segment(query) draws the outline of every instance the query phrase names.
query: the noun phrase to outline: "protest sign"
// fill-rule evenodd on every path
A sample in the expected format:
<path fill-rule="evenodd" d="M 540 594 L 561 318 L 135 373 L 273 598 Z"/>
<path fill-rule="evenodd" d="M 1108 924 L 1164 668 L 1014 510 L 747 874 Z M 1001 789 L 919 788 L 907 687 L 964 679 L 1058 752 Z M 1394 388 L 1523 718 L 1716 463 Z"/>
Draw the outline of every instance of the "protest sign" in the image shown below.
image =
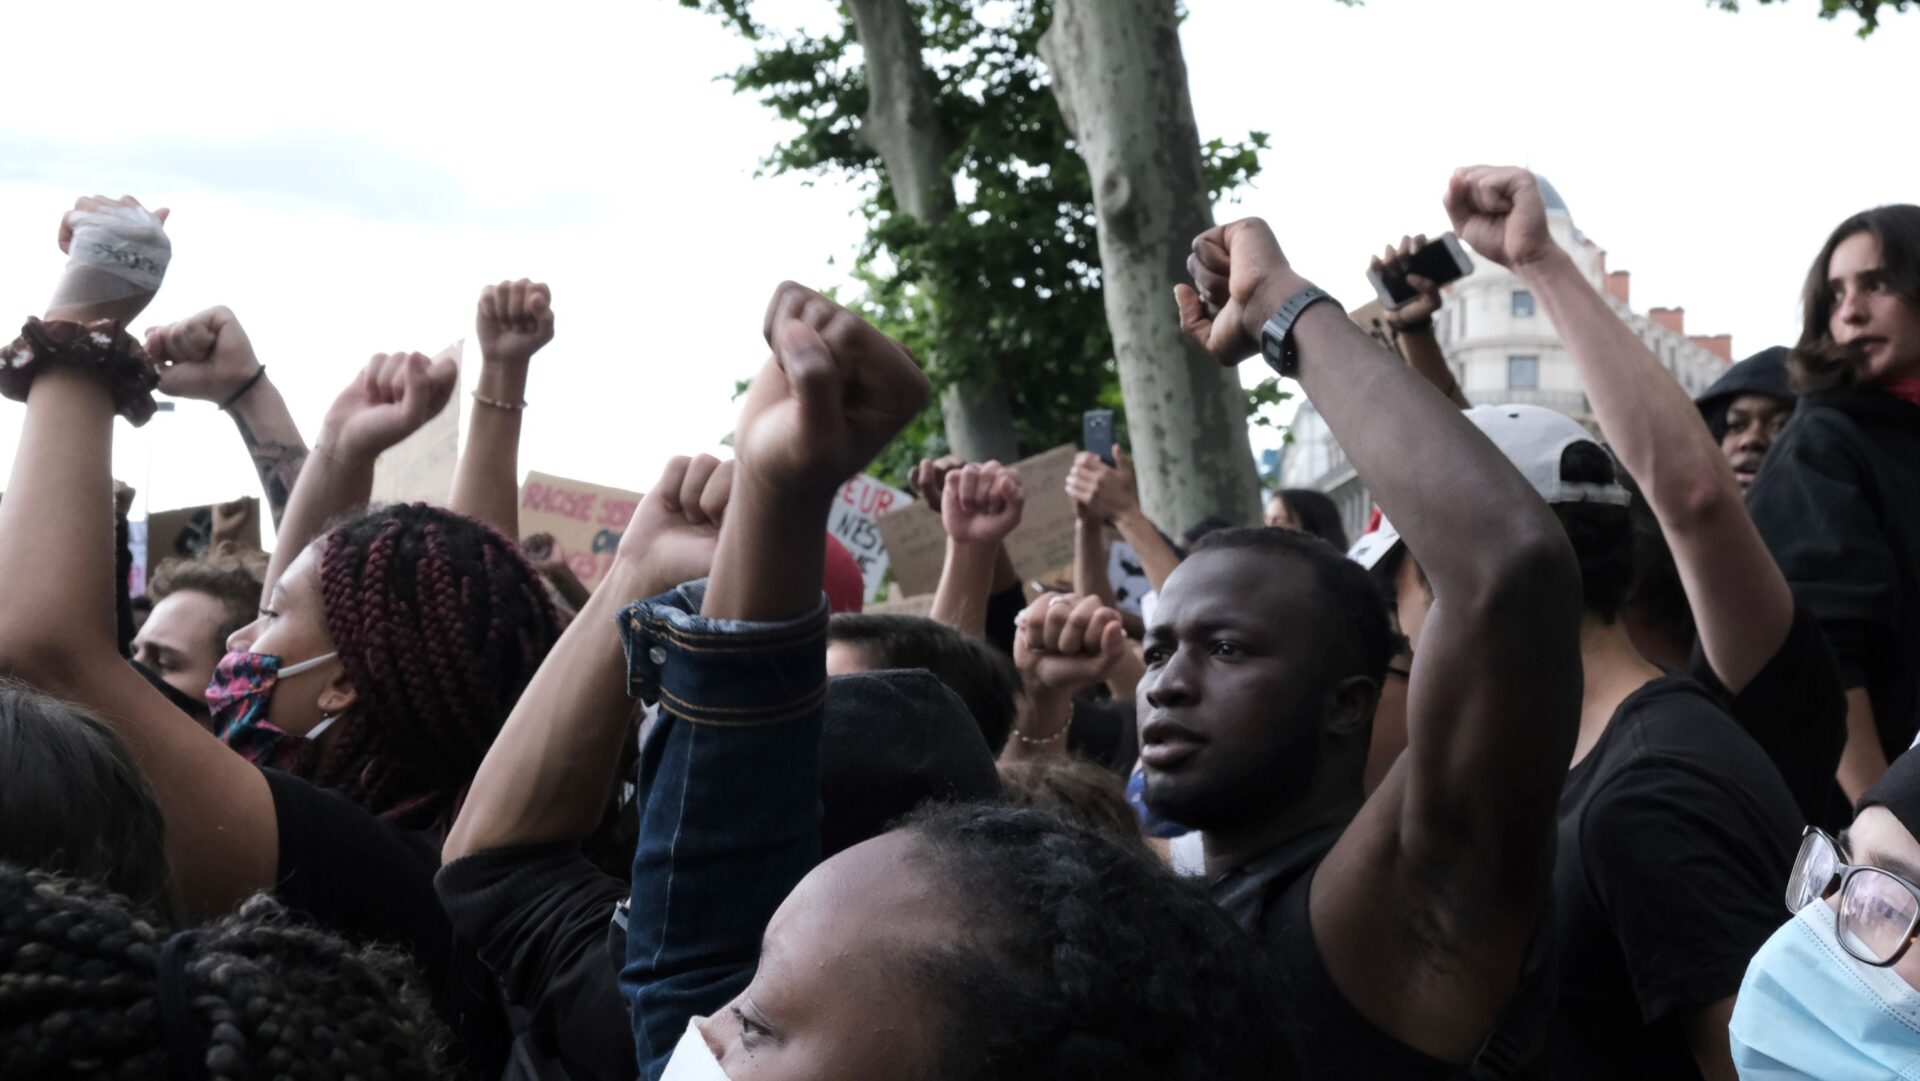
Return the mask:
<path fill-rule="evenodd" d="M 531 471 L 521 489 L 519 519 L 522 537 L 545 532 L 554 538 L 554 557 L 564 560 L 581 582 L 592 589 L 609 571 L 620 540 L 642 497 L 639 493 Z"/>
<path fill-rule="evenodd" d="M 174 558 L 193 558 L 205 553 L 211 544 L 215 519 L 214 505 L 204 505 L 150 513 L 145 520 L 129 523 L 130 547 L 134 565 L 130 577 L 130 596 L 145 594 L 147 583 L 161 563 Z M 259 550 L 261 546 L 260 509 L 258 497 L 248 497 L 230 504 L 223 504 L 241 523 L 230 538 L 240 550 Z"/>
<path fill-rule="evenodd" d="M 1073 560 L 1075 509 L 1065 490 L 1065 481 L 1077 449 L 1069 443 L 1015 463 L 1026 499 L 1021 524 L 1007 537 L 1008 552 L 1024 583 Z M 908 596 L 929 593 L 936 589 L 944 557 L 946 537 L 939 516 L 920 503 L 881 516 L 878 525 L 899 591 Z"/>
<path fill-rule="evenodd" d="M 889 567 L 889 555 L 876 522 L 894 508 L 909 505 L 913 500 L 907 493 L 863 474 L 855 477 L 842 486 L 829 511 L 827 531 L 846 547 L 860 567 L 864 582 L 864 600 L 872 601 Z"/>
<path fill-rule="evenodd" d="M 423 502 L 444 506 L 450 503 L 458 455 L 459 382 L 457 377 L 455 390 L 442 410 L 411 435 L 379 456 L 375 464 L 371 504 Z M 435 356 L 433 363 L 451 356 L 457 367 L 462 357 L 463 341 L 457 341 Z"/>

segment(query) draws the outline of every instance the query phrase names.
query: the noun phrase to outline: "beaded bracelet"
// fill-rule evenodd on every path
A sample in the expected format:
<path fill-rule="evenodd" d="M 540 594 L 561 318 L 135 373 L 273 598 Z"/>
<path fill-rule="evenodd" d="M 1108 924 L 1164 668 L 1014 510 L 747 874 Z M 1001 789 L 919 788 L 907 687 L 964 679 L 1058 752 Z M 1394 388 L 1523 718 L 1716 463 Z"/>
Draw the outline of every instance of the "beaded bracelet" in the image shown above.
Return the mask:
<path fill-rule="evenodd" d="M 480 404 L 500 410 L 511 412 L 522 412 L 529 404 L 523 400 L 516 403 L 488 397 L 481 395 L 478 391 L 474 391 L 471 395 L 474 400 Z"/>
<path fill-rule="evenodd" d="M 64 320 L 46 321 L 29 316 L 18 338 L 0 350 L 0 396 L 24 403 L 34 379 L 50 364 L 64 364 L 94 371 L 108 382 L 116 412 L 137 427 L 143 425 L 157 411 L 153 393 L 160 380 L 143 347 L 112 319 L 98 319 L 83 324 Z"/>

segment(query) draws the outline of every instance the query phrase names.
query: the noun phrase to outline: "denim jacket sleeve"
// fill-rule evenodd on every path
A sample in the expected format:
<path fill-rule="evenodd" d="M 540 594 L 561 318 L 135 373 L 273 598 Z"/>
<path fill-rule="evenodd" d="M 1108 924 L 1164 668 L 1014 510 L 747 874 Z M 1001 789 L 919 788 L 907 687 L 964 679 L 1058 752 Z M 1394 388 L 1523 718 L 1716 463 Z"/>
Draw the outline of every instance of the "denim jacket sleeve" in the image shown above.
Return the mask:
<path fill-rule="evenodd" d="M 639 1065 L 647 1081 L 658 1079 L 689 1019 L 717 1011 L 751 982 L 765 928 L 786 895 L 820 860 L 820 744 L 825 693 L 826 604 L 791 622 L 759 623 L 707 619 L 697 615 L 705 583 L 691 583 L 661 597 L 631 605 L 617 617 L 628 661 L 629 693 L 660 703 L 660 718 L 641 753 L 639 838 L 632 869 L 626 960 L 619 982 L 630 1011 Z"/>

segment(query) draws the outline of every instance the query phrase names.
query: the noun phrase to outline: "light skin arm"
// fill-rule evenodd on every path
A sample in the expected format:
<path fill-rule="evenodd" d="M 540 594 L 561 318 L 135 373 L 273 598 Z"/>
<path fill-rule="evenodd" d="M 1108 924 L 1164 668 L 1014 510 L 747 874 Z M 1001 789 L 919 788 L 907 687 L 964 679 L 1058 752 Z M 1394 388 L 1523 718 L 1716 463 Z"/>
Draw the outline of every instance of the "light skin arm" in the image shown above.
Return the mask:
<path fill-rule="evenodd" d="M 367 503 L 372 491 L 374 464 L 380 453 L 402 441 L 447 406 L 459 372 L 450 357 L 435 363 L 420 353 L 377 354 L 339 396 L 329 411 L 313 454 L 302 469 L 280 529 L 263 590 L 263 605 L 289 564 L 334 519 Z"/>
<path fill-rule="evenodd" d="M 1550 893 L 1556 804 L 1578 724 L 1581 693 L 1579 570 L 1560 524 L 1518 472 L 1454 405 L 1352 323 L 1335 303 L 1308 307 L 1294 325 L 1299 381 L 1425 570 L 1434 594 L 1409 690 L 1407 751 L 1343 834 L 1314 877 L 1311 904 L 1314 937 L 1337 986 L 1356 1008 L 1389 1035 L 1425 1053 L 1458 1063 L 1469 1060 L 1512 995 Z M 1252 355 L 1267 317 L 1308 282 L 1292 270 L 1264 222 L 1248 220 L 1213 229 L 1196 240 L 1189 266 L 1197 287 L 1176 288 L 1184 329 L 1225 363 Z M 1418 928 L 1418 935 L 1380 935 L 1391 925 Z"/>
<path fill-rule="evenodd" d="M 1019 524 L 1025 501 L 1017 472 L 996 462 L 966 466 L 946 473 L 940 511 L 948 539 L 943 569 L 929 618 L 975 637 L 985 637 L 988 602 L 993 590 L 999 560 L 1004 557 L 1004 538 Z"/>
<path fill-rule="evenodd" d="M 625 684 L 625 658 L 612 624 L 620 609 L 633 600 L 651 597 L 708 573 L 731 486 L 732 465 L 704 456 L 672 459 L 641 505 L 623 538 L 610 572 L 550 652 L 519 699 L 476 774 L 463 808 L 442 850 L 448 861 L 486 850 L 582 840 L 599 824 L 624 741 L 630 737 L 633 705 Z"/>
<path fill-rule="evenodd" d="M 1683 1020 L 1690 1049 L 1702 1076 L 1707 1081 L 1738 1081 L 1738 1073 L 1732 1060 L 1729 1028 L 1736 1000 L 1735 995 L 1687 1014 Z"/>
<path fill-rule="evenodd" d="M 1850 803 L 1855 802 L 1888 771 L 1889 764 L 1883 751 L 1868 690 L 1862 687 L 1847 690 L 1847 740 L 1837 772 L 1837 778 Z"/>
<path fill-rule="evenodd" d="M 0 505 L 0 570 L 10 583 L 7 605 L 0 606 L 0 666 L 37 689 L 89 708 L 119 736 L 140 766 L 164 814 L 175 896 L 191 913 L 215 913 L 275 882 L 278 830 L 265 777 L 172 705 L 124 662 L 115 643 L 113 493 L 110 471 L 114 410 L 108 385 L 76 367 L 57 366 L 40 375 L 31 389 L 13 472 Z M 104 310 L 66 310 L 48 316 L 84 321 L 103 316 Z M 116 318 L 131 319 L 149 297 L 122 303 Z"/>
<path fill-rule="evenodd" d="M 1086 507 L 1090 515 L 1111 522 L 1140 558 L 1143 571 L 1155 591 L 1161 590 L 1180 560 L 1179 554 L 1165 539 L 1139 505 L 1131 462 L 1123 447 L 1116 444 L 1114 450 L 1115 463 L 1110 467 L 1096 455 L 1083 451 L 1076 456 L 1066 483 L 1068 493 L 1078 506 Z M 1105 572 L 1103 559 L 1101 573 Z"/>
<path fill-rule="evenodd" d="M 1716 676 L 1731 692 L 1740 692 L 1780 649 L 1791 628 L 1794 605 L 1787 581 L 1750 518 L 1734 473 L 1686 393 L 1580 272 L 1562 248 L 1548 240 L 1512 267 L 1538 298 L 1572 356 L 1605 439 L 1643 492 L 1669 545 L 1697 623 L 1701 646 Z M 1545 215 L 1532 173 L 1516 168 L 1473 167 L 1455 178 L 1447 201 L 1458 231 L 1480 251 L 1476 238 L 1503 234 L 1510 222 L 1536 236 L 1546 236 Z"/>
<path fill-rule="evenodd" d="M 518 537 L 518 456 L 526 386 L 531 357 L 554 337 L 554 318 L 548 286 L 523 279 L 485 287 L 479 301 L 476 328 L 483 362 L 471 408 L 467 442 L 457 466 L 451 502 L 452 509 L 485 522 L 507 537 Z"/>
<path fill-rule="evenodd" d="M 1074 563 L 1073 568 L 1073 588 L 1076 594 L 1098 596 L 1104 604 L 1113 605 L 1117 603 L 1107 572 L 1109 553 L 1105 522 L 1084 505 L 1076 503 Z"/>
<path fill-rule="evenodd" d="M 216 306 L 172 325 L 148 329 L 146 343 L 149 354 L 160 367 L 161 391 L 173 397 L 207 401 L 224 407 L 244 442 L 261 482 L 276 528 L 280 527 L 292 491 L 309 452 L 282 395 L 262 366 L 245 331 L 230 309 Z"/>
<path fill-rule="evenodd" d="M 999 759 L 1004 762 L 1065 758 L 1073 697 L 1108 679 L 1128 651 L 1127 638 L 1118 613 L 1095 596 L 1051 594 L 1041 598 L 1020 614 L 1015 640 L 1015 663 L 1021 674 L 1029 708 L 1022 714 Z"/>
<path fill-rule="evenodd" d="M 1417 294 L 1413 299 L 1386 313 L 1385 322 L 1396 331 L 1398 344 L 1408 364 L 1459 408 L 1470 408 L 1471 404 L 1460 388 L 1439 344 L 1432 320 L 1443 304 L 1439 287 L 1425 276 L 1409 274 L 1405 281 Z M 1370 272 L 1384 272 L 1395 268 L 1427 243 L 1427 236 L 1404 236 L 1398 246 L 1389 246 L 1370 262 Z"/>

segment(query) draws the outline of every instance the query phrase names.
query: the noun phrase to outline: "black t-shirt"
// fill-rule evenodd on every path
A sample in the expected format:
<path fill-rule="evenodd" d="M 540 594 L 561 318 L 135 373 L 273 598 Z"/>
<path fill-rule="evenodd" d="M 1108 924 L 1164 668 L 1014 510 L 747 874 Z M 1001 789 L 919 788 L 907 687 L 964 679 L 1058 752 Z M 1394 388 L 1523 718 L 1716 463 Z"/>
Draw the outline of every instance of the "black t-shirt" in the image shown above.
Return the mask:
<path fill-rule="evenodd" d="M 1353 1007 L 1333 982 L 1311 933 L 1308 898 L 1313 874 L 1344 829 L 1343 824 L 1294 838 L 1220 877 L 1208 889 L 1214 900 L 1241 926 L 1270 948 L 1285 990 L 1285 1001 L 1280 1006 L 1291 1068 L 1275 1075 L 1308 1078 L 1447 1078 L 1461 1074 L 1462 1068 L 1418 1052 L 1379 1030 Z"/>
<path fill-rule="evenodd" d="M 1731 717 L 1751 736 L 1780 772 L 1805 821 L 1836 832 L 1851 820 L 1851 805 L 1834 779 L 1846 739 L 1846 702 L 1837 662 L 1813 612 L 1796 600 L 1791 629 L 1778 651 L 1738 694 L 1729 693 L 1713 671 L 1697 642 L 1685 673 L 1719 698 Z"/>
<path fill-rule="evenodd" d="M 385 943 L 406 950 L 421 969 L 436 1009 L 460 1041 L 451 1056 L 478 1077 L 498 1077 L 507 1058 L 510 1040 L 495 982 L 468 944 L 458 939 L 433 887 L 439 863 L 440 840 L 428 834 L 403 830 L 375 817 L 340 794 L 274 770 L 265 769 L 279 828 L 279 884 L 274 892 L 284 903 L 348 938 Z"/>
<path fill-rule="evenodd" d="M 1787 918 L 1782 897 L 1801 826 L 1799 811 L 1777 769 L 1704 688 L 1683 676 L 1666 676 L 1650 682 L 1623 701 L 1592 751 L 1569 772 L 1561 797 L 1554 898 L 1560 977 L 1549 1055 L 1554 1078 L 1691 1077 L 1698 1075 L 1682 1023 L 1689 1012 L 1736 994 L 1753 954 Z"/>

